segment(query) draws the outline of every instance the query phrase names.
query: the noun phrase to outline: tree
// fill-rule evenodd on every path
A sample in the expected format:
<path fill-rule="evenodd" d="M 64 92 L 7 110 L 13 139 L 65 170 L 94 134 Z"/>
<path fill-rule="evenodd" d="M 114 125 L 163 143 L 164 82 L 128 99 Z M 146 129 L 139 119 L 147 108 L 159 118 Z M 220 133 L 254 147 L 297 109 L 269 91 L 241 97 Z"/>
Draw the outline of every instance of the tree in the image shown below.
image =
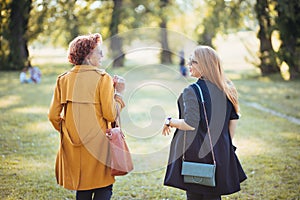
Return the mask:
<path fill-rule="evenodd" d="M 109 26 L 111 44 L 111 48 L 114 60 L 113 62 L 113 66 L 123 66 L 124 62 L 124 53 L 122 49 L 122 46 L 124 42 L 130 43 L 131 38 L 129 36 L 125 38 L 119 37 L 119 32 L 126 31 L 132 28 L 138 28 L 144 26 L 158 26 L 161 28 L 159 37 L 161 45 L 162 51 L 161 49 L 160 59 L 162 63 L 173 63 L 171 58 L 172 54 L 169 49 L 167 28 L 167 24 L 170 13 L 169 10 L 172 6 L 169 0 L 144 1 L 140 0 L 132 0 L 128 1 L 124 0 L 113 0 L 114 4 L 112 10 L 112 15 L 111 22 Z"/>
<path fill-rule="evenodd" d="M 62 8 L 63 13 L 62 11 L 65 27 L 65 31 L 67 31 L 67 43 L 68 43 L 80 34 L 79 30 L 80 24 L 81 26 L 81 21 L 79 18 L 79 12 L 75 12 L 76 8 L 79 7 L 76 3 L 77 0 L 69 0 L 65 2 L 59 1 L 58 2 Z M 80 10 L 79 8 L 78 10 Z"/>
<path fill-rule="evenodd" d="M 124 60 L 125 56 L 122 50 L 122 38 L 118 36 L 119 31 L 118 27 L 121 22 L 122 1 L 123 0 L 113 0 L 114 3 L 113 8 L 110 26 L 109 31 L 110 29 L 111 42 L 110 44 L 112 52 L 112 55 L 114 59 L 113 62 L 113 67 L 119 67 L 124 66 Z"/>
<path fill-rule="evenodd" d="M 158 10 L 160 10 L 159 15 L 161 19 L 161 21 L 159 25 L 161 29 L 161 38 L 160 36 L 161 41 L 162 49 L 160 57 L 161 63 L 169 64 L 172 63 L 171 55 L 172 55 L 169 49 L 168 38 L 167 26 L 168 18 L 166 10 L 169 3 L 170 3 L 169 0 L 160 0 L 160 8 L 162 8 Z"/>
<path fill-rule="evenodd" d="M 198 32 L 198 43 L 214 47 L 213 40 L 217 35 L 219 33 L 226 33 L 230 30 L 236 30 L 243 27 L 243 20 L 245 16 L 250 16 L 246 14 L 249 12 L 250 3 L 246 0 L 230 1 L 219 0 L 213 1 L 209 0 L 205 0 L 206 5 L 202 22 L 198 26 L 195 31 Z M 201 8 L 198 9 L 201 10 Z"/>
<path fill-rule="evenodd" d="M 9 12 L 7 23 L 7 30 L 2 32 L 3 34 L 3 38 L 1 38 L 1 41 L 6 40 L 8 45 L 8 55 L 4 54 L 7 58 L 0 59 L 5 63 L 1 63 L 0 70 L 17 70 L 21 69 L 27 65 L 29 55 L 28 48 L 28 36 L 26 35 L 28 27 L 28 23 L 30 14 L 32 1 L 30 0 L 12 0 L 7 6 L 5 11 L 8 15 Z M 6 24 L 2 25 L 6 27 Z M 2 44 L 1 47 L 2 49 Z"/>
<path fill-rule="evenodd" d="M 64 47 L 68 46 L 69 42 L 82 33 L 86 34 L 87 27 L 90 25 L 90 20 L 87 14 L 89 8 L 88 6 L 92 3 L 85 3 L 84 1 L 70 0 L 63 0 L 65 1 L 57 0 L 51 0 L 47 5 L 47 18 L 45 22 L 45 26 L 43 28 L 45 32 L 43 35 L 47 38 L 51 39 L 47 41 L 55 45 L 59 45 Z"/>
<path fill-rule="evenodd" d="M 203 20 L 202 24 L 204 28 L 203 32 L 199 35 L 198 42 L 200 44 L 208 45 L 209 46 L 213 47 L 213 41 L 212 43 L 213 38 L 215 38 L 218 32 L 218 28 L 220 27 L 221 21 L 221 14 L 225 9 L 225 2 L 222 0 L 218 0 L 220 1 L 206 1 L 207 5 L 207 9 L 205 18 Z"/>
<path fill-rule="evenodd" d="M 160 62 L 163 63 L 168 64 L 172 63 L 172 53 L 170 50 L 168 38 L 169 38 L 168 31 L 168 22 L 171 17 L 174 16 L 172 12 L 176 9 L 176 4 L 171 0 L 153 0 L 149 1 L 137 0 L 131 0 L 130 3 L 127 3 L 128 6 L 126 19 L 122 24 L 128 28 L 151 27 L 159 27 L 158 32 L 150 36 L 154 42 L 159 42 L 161 47 L 160 58 Z M 143 38 L 146 36 L 138 36 Z"/>
<path fill-rule="evenodd" d="M 33 42 L 37 39 L 39 35 L 45 31 L 49 25 L 49 24 L 45 22 L 49 16 L 48 5 L 48 1 L 33 1 L 32 4 L 32 8 L 30 13 L 30 17 L 29 19 L 27 33 L 26 33 L 28 40 L 29 43 Z"/>
<path fill-rule="evenodd" d="M 300 2 L 297 0 L 277 0 L 276 9 L 278 13 L 276 20 L 278 29 L 280 33 L 280 38 L 282 42 L 279 51 L 279 56 L 280 60 L 286 62 L 289 67 L 290 79 L 300 79 L 300 12 L 299 14 L 300 6 Z"/>
<path fill-rule="evenodd" d="M 32 2 L 31 0 L 13 1 L 6 0 L 0 3 L 1 7 L 1 24 L 0 33 L 1 37 L 0 42 L 0 70 L 17 70 L 21 69 L 28 64 L 29 59 L 28 44 L 30 41 L 34 41 L 43 30 L 44 20 L 46 18 L 47 8 L 47 3 L 42 1 L 38 3 L 37 1 Z"/>
<path fill-rule="evenodd" d="M 260 42 L 259 53 L 260 65 L 258 66 L 260 69 L 263 76 L 281 72 L 277 64 L 276 59 L 276 54 L 273 48 L 271 40 L 272 33 L 274 29 L 274 26 L 271 21 L 270 12 L 270 8 L 268 0 L 257 0 L 255 7 L 256 14 L 259 25 L 259 30 L 257 36 Z"/>
<path fill-rule="evenodd" d="M 8 63 L 9 48 L 9 44 L 6 38 L 5 37 L 6 34 L 7 36 L 9 15 L 10 12 L 9 5 L 8 1 L 1 1 L 0 4 L 1 8 L 0 29 L 0 70 L 6 69 L 9 68 Z"/>

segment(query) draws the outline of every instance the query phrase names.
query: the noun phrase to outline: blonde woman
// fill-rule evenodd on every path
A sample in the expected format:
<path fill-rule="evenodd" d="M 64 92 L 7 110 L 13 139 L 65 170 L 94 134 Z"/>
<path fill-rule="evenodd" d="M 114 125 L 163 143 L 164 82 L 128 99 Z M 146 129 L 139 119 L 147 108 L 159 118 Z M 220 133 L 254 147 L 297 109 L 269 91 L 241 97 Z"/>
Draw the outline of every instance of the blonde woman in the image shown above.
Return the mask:
<path fill-rule="evenodd" d="M 164 182 L 165 185 L 185 190 L 188 200 L 220 200 L 222 195 L 226 195 L 231 194 L 240 190 L 240 183 L 247 178 L 243 170 L 235 153 L 235 148 L 232 143 L 237 123 L 237 119 L 239 119 L 239 107 L 236 89 L 231 81 L 225 77 L 219 58 L 215 50 L 207 46 L 198 46 L 192 53 L 189 63 L 190 75 L 198 79 L 196 83 L 191 85 L 184 89 L 178 100 L 179 114 L 179 119 L 168 117 L 165 122 L 162 134 L 166 135 L 170 133 L 173 126 L 176 130 L 172 140 L 168 164 Z M 212 143 L 216 162 L 216 186 L 214 187 L 188 183 L 184 183 L 181 173 L 183 151 L 185 156 L 186 161 L 206 163 L 213 163 L 212 152 L 208 141 L 204 110 L 200 101 L 200 94 L 198 85 L 202 91 L 212 139 Z M 184 134 L 186 134 L 186 138 L 184 141 Z M 185 141 L 185 148 L 183 147 Z"/>
<path fill-rule="evenodd" d="M 60 148 L 56 160 L 56 173 L 57 183 L 67 189 L 72 190 L 76 190 L 76 200 L 107 200 L 111 198 L 112 194 L 112 187 L 115 180 L 110 171 L 108 163 L 108 142 L 105 135 L 106 129 L 110 127 L 110 123 L 115 120 L 118 108 L 120 109 L 124 107 L 124 103 L 122 99 L 122 94 L 125 88 L 125 83 L 117 80 L 122 78 L 117 76 L 113 78 L 103 70 L 98 68 L 101 64 L 103 54 L 101 45 L 102 41 L 100 33 L 85 35 L 76 37 L 69 45 L 68 56 L 69 62 L 75 66 L 69 71 L 60 75 L 57 79 L 53 97 L 49 111 L 49 119 L 56 130 L 60 132 L 61 136 Z"/>

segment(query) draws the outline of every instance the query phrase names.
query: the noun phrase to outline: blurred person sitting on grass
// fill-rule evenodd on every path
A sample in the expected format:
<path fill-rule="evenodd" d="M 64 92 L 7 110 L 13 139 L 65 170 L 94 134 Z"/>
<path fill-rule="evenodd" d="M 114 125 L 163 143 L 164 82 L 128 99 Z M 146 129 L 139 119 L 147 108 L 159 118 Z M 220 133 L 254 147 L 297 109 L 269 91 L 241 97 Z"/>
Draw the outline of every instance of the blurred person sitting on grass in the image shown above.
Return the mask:
<path fill-rule="evenodd" d="M 37 84 L 41 82 L 41 75 L 42 75 L 40 70 L 39 68 L 35 66 L 33 67 L 29 61 L 28 64 L 28 68 L 27 68 L 30 74 L 30 79 L 27 81 L 30 83 L 35 83 Z"/>
<path fill-rule="evenodd" d="M 27 74 L 28 68 L 26 67 L 24 67 L 21 72 L 19 77 L 20 83 L 23 83 L 21 84 L 25 83 L 29 83 L 29 81 L 31 80 L 27 79 Z"/>
<path fill-rule="evenodd" d="M 107 129 L 111 127 L 111 123 L 115 121 L 118 108 L 119 110 L 125 106 L 122 97 L 125 87 L 125 83 L 123 78 L 119 76 L 111 77 L 105 70 L 98 68 L 101 64 L 103 56 L 102 45 L 102 38 L 99 33 L 87 35 L 79 36 L 69 43 L 68 56 L 69 62 L 75 66 L 72 69 L 58 76 L 48 116 L 54 127 L 61 135 L 60 149 L 57 155 L 56 164 L 56 176 L 58 184 L 69 190 L 76 190 L 76 200 L 111 200 L 113 183 L 116 181 L 113 175 L 112 177 L 109 163 L 109 142 L 105 134 Z"/>

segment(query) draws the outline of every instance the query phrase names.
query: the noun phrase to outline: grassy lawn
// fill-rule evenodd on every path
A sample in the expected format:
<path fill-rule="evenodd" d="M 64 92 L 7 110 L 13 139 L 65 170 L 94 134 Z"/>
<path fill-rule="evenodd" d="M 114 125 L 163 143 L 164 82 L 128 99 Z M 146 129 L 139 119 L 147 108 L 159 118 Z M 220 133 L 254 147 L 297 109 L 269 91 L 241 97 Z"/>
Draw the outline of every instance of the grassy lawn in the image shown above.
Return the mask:
<path fill-rule="evenodd" d="M 20 85 L 18 81 L 19 74 L 15 72 L 0 72 L 0 79 L 0 175 L 0 199 L 30 199 L 74 199 L 76 193 L 64 189 L 56 185 L 54 173 L 54 163 L 59 144 L 59 135 L 51 126 L 47 119 L 47 112 L 51 99 L 56 76 L 71 67 L 59 64 L 52 65 L 44 63 L 41 68 L 43 74 L 42 83 L 38 85 L 28 84 Z M 114 187 L 113 199 L 172 199 L 177 200 L 185 198 L 185 193 L 179 190 L 163 186 L 163 180 L 168 154 L 168 146 L 172 136 L 164 137 L 160 135 L 161 126 L 166 115 L 178 116 L 176 100 L 178 95 L 186 85 L 195 80 L 179 78 L 177 66 L 146 65 L 141 67 L 128 67 L 121 69 L 107 70 L 112 74 L 120 74 L 126 78 L 127 84 L 125 99 L 127 106 L 122 115 L 123 128 L 127 135 L 127 140 L 134 157 L 135 171 L 124 177 L 118 177 Z M 241 104 L 242 114 L 234 141 L 238 148 L 237 152 L 248 178 L 242 185 L 242 189 L 239 193 L 222 198 L 225 199 L 300 199 L 300 126 L 278 117 L 262 112 Z M 300 118 L 300 82 L 285 82 L 278 79 L 261 78 L 230 73 L 239 91 L 241 100 L 255 102 L 264 106 L 294 117 Z"/>

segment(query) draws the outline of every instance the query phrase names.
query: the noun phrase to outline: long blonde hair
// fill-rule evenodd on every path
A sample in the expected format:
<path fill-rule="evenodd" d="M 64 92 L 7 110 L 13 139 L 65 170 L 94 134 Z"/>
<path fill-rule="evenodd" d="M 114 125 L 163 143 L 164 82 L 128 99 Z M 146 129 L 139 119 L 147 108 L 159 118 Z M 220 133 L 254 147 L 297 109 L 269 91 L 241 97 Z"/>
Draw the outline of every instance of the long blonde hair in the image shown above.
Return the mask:
<path fill-rule="evenodd" d="M 200 75 L 214 84 L 222 91 L 226 94 L 227 97 L 232 103 L 236 112 L 239 113 L 239 109 L 238 94 L 236 89 L 234 85 L 231 80 L 226 77 L 222 68 L 220 59 L 215 50 L 208 46 L 206 46 L 200 45 L 202 46 L 197 46 L 195 50 L 194 51 L 194 60 L 198 61 L 197 70 L 199 70 Z"/>

